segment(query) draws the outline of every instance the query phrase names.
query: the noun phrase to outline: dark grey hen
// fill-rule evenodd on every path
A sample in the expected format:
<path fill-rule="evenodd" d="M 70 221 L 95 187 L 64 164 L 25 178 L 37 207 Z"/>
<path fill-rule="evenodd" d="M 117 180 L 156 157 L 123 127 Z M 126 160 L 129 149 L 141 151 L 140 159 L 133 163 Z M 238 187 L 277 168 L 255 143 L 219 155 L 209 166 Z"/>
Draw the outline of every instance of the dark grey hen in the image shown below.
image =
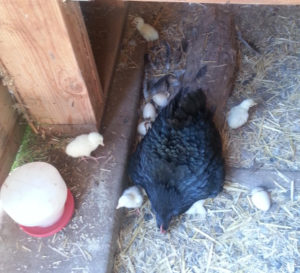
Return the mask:
<path fill-rule="evenodd" d="M 156 217 L 157 224 L 162 233 L 168 229 L 172 217 L 182 214 L 190 208 L 196 201 L 210 197 L 214 197 L 222 190 L 224 181 L 224 161 L 222 155 L 222 147 L 220 135 L 212 120 L 212 114 L 206 108 L 206 98 L 202 90 L 190 91 L 186 89 L 182 89 L 159 114 L 152 127 L 144 138 L 138 145 L 129 162 L 129 175 L 134 184 L 138 185 L 144 188 L 149 198 Z"/>

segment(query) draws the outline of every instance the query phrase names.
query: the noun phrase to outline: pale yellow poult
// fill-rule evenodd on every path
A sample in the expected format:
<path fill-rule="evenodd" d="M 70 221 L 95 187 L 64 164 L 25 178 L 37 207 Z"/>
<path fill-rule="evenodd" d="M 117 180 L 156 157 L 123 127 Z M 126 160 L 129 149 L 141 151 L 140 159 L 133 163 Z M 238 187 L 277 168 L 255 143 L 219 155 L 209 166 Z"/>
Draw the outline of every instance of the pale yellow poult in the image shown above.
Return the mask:
<path fill-rule="evenodd" d="M 251 192 L 251 200 L 254 206 L 259 209 L 264 211 L 268 211 L 271 206 L 271 199 L 269 193 L 262 188 L 260 187 L 255 187 Z"/>
<path fill-rule="evenodd" d="M 104 145 L 103 140 L 103 136 L 97 132 L 92 132 L 88 134 L 83 134 L 78 136 L 69 143 L 66 147 L 66 154 L 70 156 L 75 158 L 82 157 L 89 157 L 92 151 L 96 150 L 99 145 L 105 146 Z"/>
<path fill-rule="evenodd" d="M 250 108 L 256 104 L 253 99 L 246 99 L 241 103 L 230 110 L 227 116 L 227 121 L 230 128 L 235 129 L 236 129 L 244 125 L 247 121 L 249 116 L 248 112 Z"/>
<path fill-rule="evenodd" d="M 148 133 L 147 132 L 151 127 L 151 121 L 146 121 L 148 120 L 144 121 L 143 121 L 139 123 L 138 127 L 137 131 L 138 129 L 138 133 L 142 136 L 144 136 Z"/>
<path fill-rule="evenodd" d="M 170 94 L 168 92 L 167 94 L 163 93 L 159 93 L 155 94 L 152 98 L 152 99 L 157 106 L 160 107 L 166 107 L 164 106 L 168 105 L 168 98 Z"/>
<path fill-rule="evenodd" d="M 149 120 L 154 121 L 156 117 L 156 112 L 155 108 L 152 103 L 146 103 L 143 109 L 143 118 L 146 119 L 151 119 Z"/>
<path fill-rule="evenodd" d="M 140 189 L 136 186 L 132 186 L 125 190 L 120 198 L 119 197 L 117 208 L 118 209 L 123 207 L 128 208 L 132 208 L 137 209 L 141 207 L 143 202 L 143 195 Z"/>
<path fill-rule="evenodd" d="M 155 28 L 148 24 L 144 23 L 144 19 L 140 17 L 136 17 L 134 20 L 134 24 L 135 24 L 137 29 L 139 32 L 143 37 L 146 41 L 154 41 L 158 39 L 159 38 L 159 34 L 158 33 L 155 29 Z"/>

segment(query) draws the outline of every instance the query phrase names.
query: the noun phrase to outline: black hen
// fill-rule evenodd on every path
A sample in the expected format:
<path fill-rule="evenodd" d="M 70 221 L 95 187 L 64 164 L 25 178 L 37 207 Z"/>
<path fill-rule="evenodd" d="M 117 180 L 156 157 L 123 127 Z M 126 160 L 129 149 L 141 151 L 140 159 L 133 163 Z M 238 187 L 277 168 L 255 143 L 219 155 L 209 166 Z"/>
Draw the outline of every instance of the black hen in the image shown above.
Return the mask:
<path fill-rule="evenodd" d="M 142 141 L 137 147 L 135 153 L 131 156 L 129 164 L 129 176 L 135 184 L 143 187 L 146 191 L 156 217 L 157 224 L 162 233 L 167 230 L 172 217 L 183 213 L 189 209 L 196 201 L 210 197 L 214 197 L 222 190 L 224 181 L 224 163 L 222 155 L 222 146 L 220 136 L 212 120 L 212 115 L 206 108 L 206 98 L 201 89 L 191 92 L 187 90 L 181 90 L 167 106 L 161 110 L 152 127 Z"/>

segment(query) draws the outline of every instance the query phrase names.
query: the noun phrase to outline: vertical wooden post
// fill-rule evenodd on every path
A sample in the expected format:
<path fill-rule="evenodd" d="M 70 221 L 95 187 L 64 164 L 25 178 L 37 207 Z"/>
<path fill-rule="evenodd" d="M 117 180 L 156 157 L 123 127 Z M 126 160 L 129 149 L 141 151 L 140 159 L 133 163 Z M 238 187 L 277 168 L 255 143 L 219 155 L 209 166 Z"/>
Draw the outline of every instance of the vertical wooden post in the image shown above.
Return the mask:
<path fill-rule="evenodd" d="M 60 0 L 24 0 L 20 1 L 0 0 L 0 59 L 14 82 L 15 95 L 21 105 L 40 130 L 46 130 L 54 133 L 73 134 L 96 129 L 100 122 L 102 114 L 104 98 L 94 59 L 79 4 L 75 2 L 64 2 Z"/>
<path fill-rule="evenodd" d="M 24 125 L 19 124 L 19 118 L 16 112 L 13 108 L 13 102 L 10 96 L 7 88 L 0 84 L 0 186 L 8 174 L 10 170 L 12 164 L 21 142 L 25 127 Z"/>
<path fill-rule="evenodd" d="M 100 0 L 102 1 L 82 2 L 81 6 L 82 11 L 85 16 L 87 29 L 90 37 L 92 47 L 100 78 L 105 98 L 108 91 L 113 75 L 116 61 L 120 48 L 122 35 L 125 24 L 127 12 L 127 3 L 120 0 Z"/>

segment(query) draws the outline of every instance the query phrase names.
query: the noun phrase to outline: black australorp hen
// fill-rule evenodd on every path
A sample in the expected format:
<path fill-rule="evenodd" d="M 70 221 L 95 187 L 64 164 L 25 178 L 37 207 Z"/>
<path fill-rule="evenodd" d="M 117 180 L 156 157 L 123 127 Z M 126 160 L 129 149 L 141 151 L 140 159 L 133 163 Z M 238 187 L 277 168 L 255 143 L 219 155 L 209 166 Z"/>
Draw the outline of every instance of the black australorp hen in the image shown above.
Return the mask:
<path fill-rule="evenodd" d="M 129 164 L 129 176 L 135 184 L 144 188 L 151 202 L 152 208 L 156 216 L 157 225 L 163 233 L 168 229 L 171 218 L 181 214 L 188 210 L 196 201 L 210 197 L 214 197 L 222 190 L 224 181 L 224 163 L 222 155 L 222 147 L 220 135 L 212 120 L 212 115 L 206 108 L 206 98 L 204 93 L 200 89 L 192 92 L 186 89 L 180 91 L 166 107 L 162 109 L 152 126 L 144 138 L 139 144 L 134 154 L 131 156 Z"/>

